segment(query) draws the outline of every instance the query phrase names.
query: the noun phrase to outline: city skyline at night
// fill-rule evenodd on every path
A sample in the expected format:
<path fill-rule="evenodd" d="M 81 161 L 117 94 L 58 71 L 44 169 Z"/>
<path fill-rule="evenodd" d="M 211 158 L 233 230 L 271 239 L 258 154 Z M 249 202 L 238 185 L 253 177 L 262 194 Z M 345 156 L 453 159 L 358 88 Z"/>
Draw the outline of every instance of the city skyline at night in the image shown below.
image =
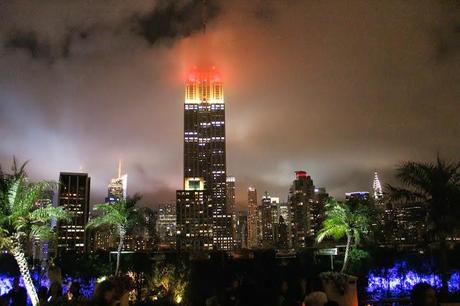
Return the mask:
<path fill-rule="evenodd" d="M 408 306 L 460 305 L 460 32 L 460 0 L 326 1 L 302 0 L 104 0 L 1 0 L 0 6 L 0 304 L 20 306 L 62 305 L 181 306 L 261 306 Z"/>
<path fill-rule="evenodd" d="M 109 8 L 96 4 L 90 10 L 78 2 L 74 4 L 45 2 L 43 9 L 33 9 L 37 4 L 12 3 L 2 4 L 0 27 L 0 129 L 3 141 L 0 151 L 0 163 L 6 167 L 15 155 L 19 161 L 30 160 L 28 171 L 33 179 L 57 179 L 61 171 L 89 173 L 92 179 L 91 204 L 103 202 L 117 160 L 123 159 L 130 181 L 130 195 L 138 192 L 144 195 L 142 204 L 154 207 L 159 203 L 175 200 L 175 191 L 182 186 L 181 120 L 183 85 L 192 66 L 217 66 L 226 85 L 227 108 L 227 169 L 237 179 L 236 200 L 238 210 L 246 206 L 248 186 L 279 195 L 285 202 L 293 171 L 306 170 L 318 186 L 325 186 L 329 194 L 342 199 L 347 191 L 372 190 L 373 173 L 377 170 L 382 183 L 395 183 L 393 170 L 403 160 L 433 160 L 438 152 L 446 159 L 456 159 L 459 149 L 458 138 L 460 126 L 456 117 L 459 89 L 458 7 L 449 3 L 429 2 L 419 6 L 416 2 L 396 3 L 349 3 L 319 4 L 270 2 L 244 5 L 242 1 L 223 2 L 217 1 L 210 4 L 206 34 L 202 33 L 200 4 L 156 6 L 157 2 L 133 1 L 128 9 L 123 3 Z M 161 22 L 176 24 L 177 28 L 165 27 L 161 34 L 147 29 Z M 63 21 L 58 12 L 71 12 L 73 17 Z M 183 15 L 200 17 L 183 20 Z M 172 13 L 164 20 L 168 8 Z"/>

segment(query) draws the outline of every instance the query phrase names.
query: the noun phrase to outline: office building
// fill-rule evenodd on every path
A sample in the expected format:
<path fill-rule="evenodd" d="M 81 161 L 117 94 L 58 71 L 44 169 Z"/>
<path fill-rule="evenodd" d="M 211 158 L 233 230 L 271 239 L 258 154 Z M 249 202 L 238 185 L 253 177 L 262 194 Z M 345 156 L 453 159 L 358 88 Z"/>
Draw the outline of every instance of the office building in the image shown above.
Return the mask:
<path fill-rule="evenodd" d="M 311 232 L 311 223 L 310 208 L 313 202 L 314 202 L 315 190 L 311 177 L 304 171 L 295 171 L 295 180 L 294 180 L 289 191 L 288 201 L 290 209 L 291 237 L 292 247 L 296 250 L 301 250 L 307 246 L 307 241 L 312 239 Z"/>
<path fill-rule="evenodd" d="M 57 226 L 58 240 L 57 249 L 58 253 L 65 251 L 73 251 L 77 253 L 82 253 L 86 251 L 88 246 L 87 236 L 85 230 L 88 220 L 89 212 L 90 190 L 90 178 L 87 173 L 71 173 L 61 172 L 60 175 L 59 180 L 58 205 L 64 208 L 64 210 L 70 213 L 71 217 L 71 221 L 59 221 Z"/>
<path fill-rule="evenodd" d="M 248 187 L 248 215 L 247 219 L 248 225 L 248 247 L 251 249 L 258 248 L 258 211 L 257 194 L 257 190 L 253 187 Z"/>
<path fill-rule="evenodd" d="M 265 192 L 262 198 L 260 207 L 259 205 L 261 220 L 260 225 L 261 223 L 261 238 L 259 244 L 261 248 L 266 249 L 270 249 L 274 248 L 275 244 L 275 226 L 278 222 L 277 204 L 279 203 L 279 198 L 272 198 L 267 191 Z"/>
<path fill-rule="evenodd" d="M 165 249 L 175 248 L 176 244 L 176 203 L 171 202 L 169 203 L 163 203 L 159 205 L 158 212 L 158 217 L 156 227 L 157 232 L 159 240 L 159 244 L 160 248 L 167 248 Z"/>
<path fill-rule="evenodd" d="M 247 220 L 248 217 L 246 212 L 242 211 L 238 211 L 235 215 L 236 215 L 236 223 L 235 244 L 235 248 L 236 250 L 247 249 L 248 247 L 248 225 Z"/>
<path fill-rule="evenodd" d="M 186 186 L 185 190 L 180 190 L 176 192 L 176 213 L 177 215 L 176 246 L 179 251 L 187 251 L 196 252 L 209 251 L 213 250 L 213 225 L 212 204 L 205 201 L 204 182 L 202 179 L 190 179 L 186 180 Z"/>
<path fill-rule="evenodd" d="M 113 203 L 117 201 L 122 199 L 126 199 L 127 195 L 127 178 L 128 178 L 127 174 L 122 175 L 121 161 L 119 161 L 118 168 L 118 174 L 116 178 L 111 179 L 109 184 L 108 185 L 108 194 L 105 201 L 107 203 Z"/>
<path fill-rule="evenodd" d="M 231 215 L 232 219 L 232 236 L 234 247 L 236 250 L 237 248 L 236 238 L 237 224 L 238 220 L 237 219 L 237 214 L 235 206 L 236 204 L 236 199 L 235 195 L 236 189 L 236 183 L 235 185 L 236 179 L 232 176 L 228 176 L 226 180 L 226 190 L 227 192 L 226 197 L 228 214 Z"/>
<path fill-rule="evenodd" d="M 325 188 L 315 188 L 315 193 L 314 200 L 310 208 L 310 236 L 314 238 L 322 227 L 325 219 L 325 205 L 330 195 L 327 193 Z"/>
<path fill-rule="evenodd" d="M 357 191 L 355 192 L 349 192 L 345 194 L 346 201 L 350 201 L 354 200 L 361 201 L 365 201 L 369 200 L 369 192 L 365 191 Z"/>
<path fill-rule="evenodd" d="M 212 249 L 229 251 L 233 249 L 232 228 L 232 216 L 227 206 L 226 173 L 225 120 L 225 107 L 222 83 L 219 74 L 214 68 L 208 71 L 199 71 L 195 68 L 189 75 L 186 82 L 184 110 L 184 189 L 177 192 L 177 243 L 181 248 L 189 246 L 195 251 L 198 245 L 205 251 L 210 249 L 207 235 L 211 232 Z M 203 232 L 197 233 L 189 232 L 192 223 Z M 197 205 L 196 209 L 185 205 Z M 179 242 L 183 237 L 187 242 Z M 196 183 L 201 186 L 188 185 Z M 189 215 L 180 215 L 187 212 Z M 207 229 L 210 224 L 212 229 Z"/>

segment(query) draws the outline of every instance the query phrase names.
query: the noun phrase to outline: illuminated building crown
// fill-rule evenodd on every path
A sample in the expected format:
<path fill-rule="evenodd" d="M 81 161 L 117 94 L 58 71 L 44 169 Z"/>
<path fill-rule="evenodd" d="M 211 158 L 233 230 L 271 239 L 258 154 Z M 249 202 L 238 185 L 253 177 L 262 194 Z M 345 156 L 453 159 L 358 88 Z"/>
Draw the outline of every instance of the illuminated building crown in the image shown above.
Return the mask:
<path fill-rule="evenodd" d="M 210 103 L 211 104 L 220 104 L 224 103 L 223 87 L 222 84 L 221 77 L 218 71 L 213 67 L 211 70 L 199 71 L 195 68 L 190 72 L 187 78 L 186 82 L 185 99 L 185 103 L 190 104 Z"/>
<path fill-rule="evenodd" d="M 374 200 L 375 199 L 380 199 L 383 197 L 383 193 L 380 181 L 377 172 L 374 172 L 373 189 Z"/>

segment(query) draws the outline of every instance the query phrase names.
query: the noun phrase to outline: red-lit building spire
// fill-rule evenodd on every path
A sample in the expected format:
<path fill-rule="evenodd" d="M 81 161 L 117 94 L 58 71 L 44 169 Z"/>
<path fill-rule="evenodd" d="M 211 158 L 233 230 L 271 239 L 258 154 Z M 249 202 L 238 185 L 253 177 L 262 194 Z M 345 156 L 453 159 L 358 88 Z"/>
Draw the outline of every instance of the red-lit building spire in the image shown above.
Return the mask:
<path fill-rule="evenodd" d="M 188 73 L 186 82 L 185 99 L 185 103 L 198 104 L 202 103 L 219 104 L 224 104 L 223 90 L 221 76 L 218 70 L 214 66 L 210 69 L 206 69 L 200 70 L 195 67 Z"/>

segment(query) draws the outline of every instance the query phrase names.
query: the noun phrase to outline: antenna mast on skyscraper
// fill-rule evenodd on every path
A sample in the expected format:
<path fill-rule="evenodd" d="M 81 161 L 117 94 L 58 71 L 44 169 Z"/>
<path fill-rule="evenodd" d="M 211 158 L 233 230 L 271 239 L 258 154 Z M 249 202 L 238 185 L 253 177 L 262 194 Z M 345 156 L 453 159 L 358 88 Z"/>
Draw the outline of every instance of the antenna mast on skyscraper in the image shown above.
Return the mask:
<path fill-rule="evenodd" d="M 121 176 L 122 171 L 121 173 L 122 162 L 121 159 L 119 159 L 118 168 L 118 178 L 122 177 Z"/>
<path fill-rule="evenodd" d="M 207 20 L 207 0 L 203 0 L 202 15 L 202 20 L 203 34 L 207 33 L 206 32 Z"/>

